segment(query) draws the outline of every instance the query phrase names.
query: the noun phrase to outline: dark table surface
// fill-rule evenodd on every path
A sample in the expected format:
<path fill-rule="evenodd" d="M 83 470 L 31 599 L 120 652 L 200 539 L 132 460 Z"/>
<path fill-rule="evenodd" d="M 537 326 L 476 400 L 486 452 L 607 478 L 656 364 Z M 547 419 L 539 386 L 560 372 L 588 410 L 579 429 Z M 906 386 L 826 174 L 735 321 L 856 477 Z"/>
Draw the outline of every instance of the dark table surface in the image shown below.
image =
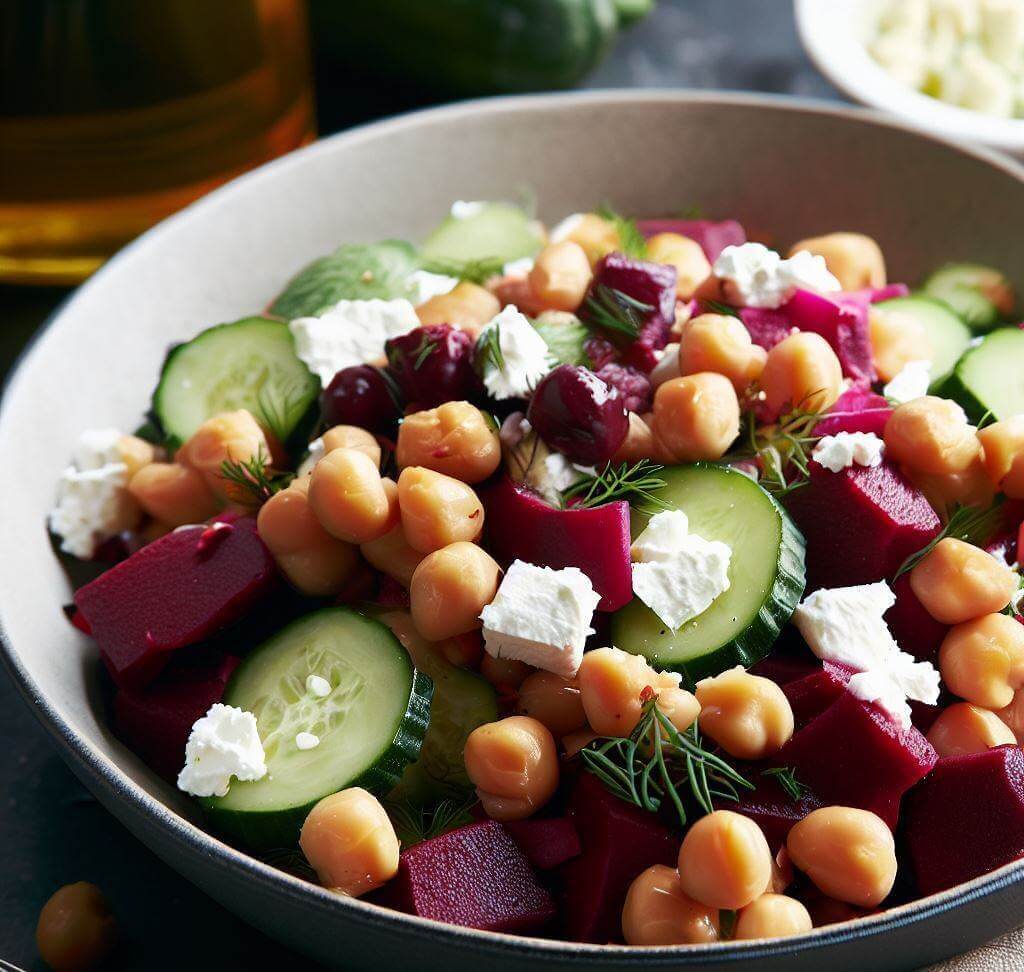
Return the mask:
<path fill-rule="evenodd" d="M 124 942 L 111 968 L 126 970 L 313 968 L 241 922 L 168 868 L 109 816 L 70 773 L 4 673 L 0 669 L 0 741 L 6 754 L 0 761 L 0 957 L 24 969 L 45 969 L 34 947 L 34 929 L 40 907 L 58 886 L 81 879 L 95 882 L 104 890 L 119 920 Z M 589 81 L 587 87 L 641 86 L 741 89 L 835 98 L 837 93 L 815 72 L 799 46 L 789 0 L 660 0 L 656 14 L 630 31 L 610 58 Z M 364 79 L 341 77 L 335 67 L 321 65 L 318 70 L 320 128 L 325 133 L 354 123 L 431 103 L 422 94 L 389 85 L 387 91 Z M 66 293 L 58 289 L 0 288 L 0 373 L 6 372 L 29 337 Z"/>

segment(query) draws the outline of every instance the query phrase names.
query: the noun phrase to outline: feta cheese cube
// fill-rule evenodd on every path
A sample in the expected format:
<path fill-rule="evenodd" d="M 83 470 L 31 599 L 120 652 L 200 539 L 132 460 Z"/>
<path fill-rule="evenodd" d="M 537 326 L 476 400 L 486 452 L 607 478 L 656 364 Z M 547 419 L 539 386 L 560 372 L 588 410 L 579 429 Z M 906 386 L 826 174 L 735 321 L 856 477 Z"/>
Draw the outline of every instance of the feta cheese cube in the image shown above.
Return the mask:
<path fill-rule="evenodd" d="M 811 290 L 822 294 L 841 291 L 841 284 L 828 270 L 823 257 L 802 250 L 787 259 L 759 243 L 749 242 L 736 246 L 726 246 L 715 262 L 713 268 L 714 275 L 724 282 L 730 298 L 745 307 L 777 308 L 786 303 L 798 289 Z"/>
<path fill-rule="evenodd" d="M 497 400 L 527 397 L 539 381 L 551 369 L 552 361 L 547 344 L 530 322 L 514 305 L 508 305 L 483 329 L 482 338 L 495 330 L 502 359 L 500 368 L 491 360 L 485 364 L 483 382 L 488 392 Z"/>
<path fill-rule="evenodd" d="M 91 558 L 99 544 L 132 525 L 130 514 L 134 502 L 127 492 L 127 466 L 120 461 L 81 471 L 73 467 L 66 468 L 58 482 L 58 503 L 49 516 L 49 529 L 61 539 L 60 550 L 82 559 Z"/>
<path fill-rule="evenodd" d="M 494 658 L 511 658 L 568 678 L 574 676 L 582 660 L 585 640 L 592 631 L 590 624 L 600 599 L 586 575 L 573 566 L 557 570 L 516 560 L 508 569 L 493 600 L 481 613 L 485 650 Z"/>
<path fill-rule="evenodd" d="M 267 773 L 264 750 L 258 734 L 256 717 L 250 712 L 228 705 L 215 703 L 206 714 L 194 723 L 186 745 L 185 764 L 177 779 L 178 788 L 194 796 L 223 796 L 227 794 L 232 777 L 243 781 L 257 781 Z"/>
<path fill-rule="evenodd" d="M 123 462 L 123 458 L 119 445 L 123 435 L 120 431 L 114 428 L 89 429 L 81 433 L 72 454 L 72 464 L 81 471 L 98 469 L 106 465 Z"/>
<path fill-rule="evenodd" d="M 404 299 L 387 300 L 371 299 L 367 300 L 342 300 L 319 317 L 298 318 L 290 322 L 290 328 L 295 340 L 297 355 L 320 380 L 325 387 L 339 370 L 351 366 L 368 363 L 384 356 L 384 343 L 389 339 L 403 335 L 421 325 L 411 302 Z"/>
<path fill-rule="evenodd" d="M 908 361 L 901 369 L 883 388 L 883 394 L 891 401 L 898 405 L 925 396 L 931 382 L 931 375 L 932 363 L 926 359 Z"/>
<path fill-rule="evenodd" d="M 812 452 L 812 459 L 825 468 L 833 472 L 838 472 L 855 464 L 866 467 L 874 467 L 881 464 L 884 452 L 884 441 L 874 433 L 850 432 L 843 431 L 836 434 L 820 437 Z"/>
<path fill-rule="evenodd" d="M 459 278 L 417 269 L 406 280 L 406 285 L 409 290 L 409 299 L 413 304 L 418 305 L 434 297 L 449 293 L 459 282 Z"/>
<path fill-rule="evenodd" d="M 667 344 L 659 356 L 657 362 L 649 374 L 650 383 L 654 389 L 668 381 L 681 376 L 679 357 L 679 342 Z"/>

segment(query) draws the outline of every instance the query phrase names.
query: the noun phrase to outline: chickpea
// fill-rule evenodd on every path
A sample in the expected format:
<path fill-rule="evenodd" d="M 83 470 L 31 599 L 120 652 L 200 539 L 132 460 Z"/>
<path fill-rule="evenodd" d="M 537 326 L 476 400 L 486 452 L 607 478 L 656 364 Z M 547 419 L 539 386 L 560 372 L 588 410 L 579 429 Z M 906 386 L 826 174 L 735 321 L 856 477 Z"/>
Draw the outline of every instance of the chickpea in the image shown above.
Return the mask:
<path fill-rule="evenodd" d="M 1014 694 L 1013 700 L 1006 706 L 995 713 L 1002 721 L 1012 731 L 1019 746 L 1024 743 L 1024 691 L 1017 690 Z"/>
<path fill-rule="evenodd" d="M 222 413 L 203 422 L 193 435 L 179 450 L 176 457 L 178 462 L 190 466 L 203 475 L 209 487 L 218 497 L 231 500 L 237 498 L 230 484 L 223 479 L 221 468 L 225 461 L 244 463 L 262 456 L 269 462 L 270 449 L 264 432 L 253 416 L 245 409 Z"/>
<path fill-rule="evenodd" d="M 713 677 L 701 680 L 696 686 L 696 697 L 700 707 L 699 725 L 702 732 L 719 744 L 729 754 L 739 759 L 758 760 L 774 754 L 789 740 L 794 730 L 794 719 L 791 705 L 780 687 L 769 679 L 748 674 L 742 667 L 738 666 Z"/>
<path fill-rule="evenodd" d="M 492 420 L 472 404 L 462 401 L 452 401 L 430 410 L 418 412 L 406 417 L 399 428 L 396 455 L 399 468 L 421 466 L 470 484 L 481 482 L 495 472 L 501 461 L 501 448 L 498 432 Z"/>
<path fill-rule="evenodd" d="M 545 308 L 563 311 L 574 311 L 583 303 L 593 277 L 590 262 L 584 249 L 571 239 L 547 245 L 538 255 L 528 277 L 533 294 Z"/>
<path fill-rule="evenodd" d="M 497 658 L 485 652 L 480 663 L 480 674 L 501 694 L 509 694 L 517 690 L 528 676 L 536 670 L 525 663 L 518 660 L 506 658 Z"/>
<path fill-rule="evenodd" d="M 1015 735 L 996 713 L 965 702 L 951 705 L 942 711 L 928 732 L 927 738 L 940 757 L 980 752 L 996 746 L 1016 743 Z"/>
<path fill-rule="evenodd" d="M 438 649 L 445 659 L 457 667 L 478 669 L 484 655 L 484 645 L 482 635 L 477 631 L 470 631 L 444 639 L 438 643 Z"/>
<path fill-rule="evenodd" d="M 96 885 L 81 881 L 60 887 L 49 899 L 41 910 L 36 929 L 36 945 L 43 960 L 55 972 L 87 972 L 100 966 L 113 950 L 117 941 L 117 929 L 115 920 L 101 891 Z"/>
<path fill-rule="evenodd" d="M 498 314 L 501 309 L 501 305 L 495 296 L 483 287 L 463 280 L 448 293 L 432 297 L 417 307 L 416 312 L 421 324 L 428 325 L 446 323 L 477 336 L 484 326 Z"/>
<path fill-rule="evenodd" d="M 411 547 L 424 553 L 428 553 L 460 540 L 472 542 L 481 536 L 484 520 L 484 509 L 475 492 L 466 484 L 449 476 L 421 466 L 410 466 L 402 470 L 398 482 L 398 493 L 402 524 L 406 538 Z"/>
<path fill-rule="evenodd" d="M 679 368 L 682 375 L 704 372 L 718 373 L 729 379 L 738 394 L 742 394 L 762 373 L 767 359 L 767 351 L 753 343 L 745 326 L 739 319 L 727 315 L 703 314 L 688 321 L 681 331 L 679 351 Z"/>
<path fill-rule="evenodd" d="M 883 287 L 887 281 L 886 268 L 883 253 L 875 240 L 863 234 L 850 232 L 836 232 L 827 235 L 802 240 L 793 245 L 789 252 L 790 257 L 802 250 L 823 257 L 829 270 L 839 281 L 844 291 Z"/>
<path fill-rule="evenodd" d="M 373 567 L 392 578 L 404 587 L 409 588 L 414 573 L 424 556 L 421 552 L 414 550 L 408 543 L 400 522 L 383 536 L 360 545 L 360 550 L 363 556 Z"/>
<path fill-rule="evenodd" d="M 323 886 L 351 897 L 358 897 L 380 887 L 398 872 L 400 845 L 392 824 L 380 802 L 370 793 L 360 787 L 352 787 L 323 798 L 310 811 L 302 827 L 299 842 L 302 851 L 317 874 Z"/>
<path fill-rule="evenodd" d="M 928 333 L 919 319 L 903 311 L 872 305 L 869 309 L 869 332 L 873 361 L 880 379 L 886 382 L 892 380 L 911 360 L 932 359 L 934 352 Z"/>
<path fill-rule="evenodd" d="M 595 213 L 583 213 L 570 217 L 552 231 L 551 242 L 573 241 L 583 248 L 591 264 L 595 264 L 603 257 L 619 248 L 621 244 L 614 224 Z"/>
<path fill-rule="evenodd" d="M 681 944 L 700 944 L 718 941 L 720 934 L 719 912 L 688 897 L 682 889 L 679 874 L 675 869 L 662 865 L 653 865 L 636 877 L 627 892 L 622 913 L 622 932 L 627 944 L 635 946 L 661 946 Z"/>
<path fill-rule="evenodd" d="M 884 438 L 888 458 L 918 472 L 928 474 L 944 474 L 961 472 L 969 468 L 980 454 L 980 445 L 974 429 L 968 423 L 962 409 L 953 401 L 932 396 L 925 396 L 898 406 L 886 422 Z"/>
<path fill-rule="evenodd" d="M 352 449 L 366 454 L 373 462 L 375 466 L 379 468 L 381 461 L 381 448 L 374 436 L 366 430 L 357 426 L 347 425 L 338 425 L 327 430 L 322 437 L 325 455 L 330 452 L 340 448 Z"/>
<path fill-rule="evenodd" d="M 805 906 L 796 899 L 780 894 L 766 893 L 742 909 L 739 913 L 734 931 L 733 938 L 737 940 L 790 937 L 795 935 L 806 934 L 812 930 L 812 920 Z"/>
<path fill-rule="evenodd" d="M 782 894 L 794 881 L 794 870 L 786 848 L 782 846 L 773 859 L 771 878 L 765 893 Z"/>
<path fill-rule="evenodd" d="M 907 467 L 903 468 L 915 486 L 922 492 L 929 503 L 942 519 L 947 519 L 957 505 L 987 507 L 991 505 L 995 495 L 995 490 L 986 471 L 982 457 L 980 453 L 969 467 L 961 472 L 936 475 L 922 474 Z"/>
<path fill-rule="evenodd" d="M 130 480 L 138 471 L 156 460 L 156 449 L 154 445 L 134 435 L 126 435 L 121 437 L 117 445 L 117 449 L 120 459 L 127 467 L 127 476 Z"/>
<path fill-rule="evenodd" d="M 647 686 L 658 692 L 667 689 L 678 689 L 679 677 L 656 672 L 643 657 L 631 654 L 614 647 L 603 647 L 584 654 L 577 676 L 583 707 L 591 728 L 601 736 L 628 736 L 640 720 L 643 704 L 639 696 Z"/>
<path fill-rule="evenodd" d="M 204 477 L 193 468 L 175 463 L 154 462 L 143 467 L 130 478 L 128 490 L 145 512 L 156 520 L 171 527 L 204 522 L 215 514 L 221 505 L 210 490 Z"/>
<path fill-rule="evenodd" d="M 486 812 L 493 820 L 508 821 L 524 819 L 545 805 L 555 793 L 559 778 L 559 767 L 555 743 L 550 731 L 540 721 L 524 716 L 511 716 L 504 719 L 477 727 L 468 737 L 464 751 L 465 767 Z"/>
<path fill-rule="evenodd" d="M 850 807 L 830 806 L 813 811 L 793 826 L 787 838 L 787 850 L 795 866 L 805 873 L 815 885 L 828 896 L 859 907 L 872 908 L 881 903 L 892 889 L 898 869 L 893 835 L 883 820 L 869 811 Z"/>
<path fill-rule="evenodd" d="M 983 449 L 983 460 L 986 471 L 994 487 L 1013 499 L 1024 499 L 1024 415 L 1019 415 L 994 423 L 976 432 Z"/>
<path fill-rule="evenodd" d="M 478 545 L 464 541 L 458 541 L 425 556 L 413 575 L 410 587 L 410 609 L 418 631 L 426 639 L 436 641 L 481 628 L 480 613 L 494 598 L 497 591 L 500 569 L 497 563 Z"/>
<path fill-rule="evenodd" d="M 951 692 L 970 702 L 988 709 L 1001 709 L 1011 704 L 1016 691 L 1024 685 L 1024 627 L 1013 618 L 996 612 L 957 625 L 950 630 L 939 648 L 939 666 L 942 679 Z"/>
<path fill-rule="evenodd" d="M 519 687 L 516 713 L 534 718 L 545 726 L 558 738 L 585 727 L 587 721 L 581 700 L 580 691 L 575 679 L 567 679 L 547 671 L 537 671 L 527 676 Z"/>
<path fill-rule="evenodd" d="M 568 734 L 562 737 L 561 741 L 566 759 L 571 758 L 577 754 L 591 742 L 598 738 L 597 734 L 588 727 Z"/>
<path fill-rule="evenodd" d="M 328 452 L 315 466 L 309 478 L 309 503 L 325 530 L 333 536 L 348 543 L 360 544 L 378 539 L 393 529 L 397 521 L 397 504 L 391 496 L 374 463 L 364 452 L 343 448 Z"/>
<path fill-rule="evenodd" d="M 273 495 L 261 508 L 257 518 L 257 527 L 260 537 L 271 551 L 281 571 L 298 591 L 309 596 L 326 596 L 338 593 L 355 573 L 360 562 L 356 547 L 335 538 L 324 529 L 311 507 L 307 490 L 300 486 L 293 485 Z"/>
<path fill-rule="evenodd" d="M 680 847 L 678 864 L 682 888 L 688 896 L 711 907 L 730 909 L 743 908 L 762 895 L 771 878 L 772 856 L 765 838 L 757 824 L 747 817 L 732 811 L 717 810 L 695 822 L 688 831 Z"/>
<path fill-rule="evenodd" d="M 700 703 L 692 693 L 677 686 L 671 686 L 658 688 L 658 697 L 657 706 L 668 718 L 673 725 L 679 732 L 683 732 L 690 728 L 697 720 L 700 713 Z"/>
<path fill-rule="evenodd" d="M 653 430 L 657 439 L 677 463 L 720 459 L 739 434 L 740 411 L 737 395 L 729 379 L 714 372 L 703 372 L 670 380 L 659 387 L 654 396 Z"/>
<path fill-rule="evenodd" d="M 628 415 L 629 422 L 626 436 L 611 460 L 614 465 L 624 462 L 635 463 L 642 459 L 649 459 L 659 462 L 671 463 L 675 460 L 669 455 L 666 449 L 656 437 L 652 427 L 654 414 L 648 413 L 645 417 L 631 411 Z"/>
<path fill-rule="evenodd" d="M 843 381 L 841 364 L 833 349 L 824 338 L 814 332 L 797 332 L 782 340 L 769 351 L 760 379 L 768 409 L 773 417 L 795 408 L 816 411 L 826 410 L 837 400 L 842 391 Z"/>
<path fill-rule="evenodd" d="M 712 269 L 702 247 L 694 240 L 677 233 L 661 233 L 653 236 L 647 241 L 647 258 L 654 262 L 674 266 L 677 271 L 677 284 L 676 293 L 678 298 L 688 301 L 693 297 L 699 285 L 711 275 Z"/>
<path fill-rule="evenodd" d="M 545 312 L 541 303 L 534 295 L 527 276 L 523 275 L 506 275 L 493 278 L 486 283 L 487 289 L 493 293 L 503 307 L 509 304 L 513 304 L 524 314 L 530 317 L 536 317 Z"/>
<path fill-rule="evenodd" d="M 954 625 L 1000 611 L 1008 604 L 1017 587 L 1016 574 L 983 549 L 954 538 L 948 537 L 941 540 L 910 572 L 910 587 L 933 618 L 943 624 Z"/>

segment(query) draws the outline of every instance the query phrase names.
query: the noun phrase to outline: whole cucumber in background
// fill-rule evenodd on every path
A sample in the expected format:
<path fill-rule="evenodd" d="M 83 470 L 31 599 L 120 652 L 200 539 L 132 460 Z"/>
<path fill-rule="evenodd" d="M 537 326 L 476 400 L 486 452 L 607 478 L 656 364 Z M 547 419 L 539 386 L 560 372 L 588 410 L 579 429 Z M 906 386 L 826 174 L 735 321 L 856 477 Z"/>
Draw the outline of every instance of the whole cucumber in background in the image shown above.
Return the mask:
<path fill-rule="evenodd" d="M 311 21 L 316 44 L 328 54 L 381 75 L 413 81 L 431 89 L 462 95 L 543 90 L 572 86 L 594 69 L 608 52 L 616 38 L 619 26 L 637 20 L 651 10 L 655 0 L 310 0 Z"/>

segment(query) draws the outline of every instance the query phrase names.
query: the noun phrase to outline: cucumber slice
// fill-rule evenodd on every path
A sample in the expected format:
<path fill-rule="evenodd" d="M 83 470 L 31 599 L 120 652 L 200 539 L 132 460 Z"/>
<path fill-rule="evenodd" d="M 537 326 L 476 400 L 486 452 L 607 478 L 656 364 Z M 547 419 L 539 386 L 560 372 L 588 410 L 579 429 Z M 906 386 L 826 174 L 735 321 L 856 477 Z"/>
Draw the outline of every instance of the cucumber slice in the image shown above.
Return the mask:
<path fill-rule="evenodd" d="M 962 357 L 953 371 L 938 389 L 938 393 L 959 403 L 973 422 L 979 422 L 988 412 L 998 420 L 1024 413 L 1024 331 L 1014 326 L 991 331 L 978 346 L 969 349 Z"/>
<path fill-rule="evenodd" d="M 733 549 L 729 570 L 730 587 L 702 614 L 673 632 L 637 598 L 612 616 L 612 642 L 619 648 L 644 656 L 658 668 L 682 671 L 694 679 L 718 673 L 736 665 L 748 667 L 766 655 L 797 605 L 805 587 L 804 539 L 781 506 L 762 487 L 740 472 L 724 466 L 700 463 L 666 468 L 660 475 L 666 483 L 657 496 L 687 513 L 691 531 L 709 540 L 723 541 Z M 645 528 L 648 517 L 634 510 L 632 517 L 632 534 L 634 538 Z"/>
<path fill-rule="evenodd" d="M 932 273 L 923 284 L 923 291 L 943 301 L 972 328 L 982 331 L 990 329 L 998 324 L 1012 310 L 1013 290 L 1007 278 L 998 270 L 980 264 L 949 264 Z"/>
<path fill-rule="evenodd" d="M 284 444 L 311 414 L 320 390 L 319 382 L 296 355 L 293 338 L 286 323 L 265 318 L 253 317 L 207 329 L 188 342 L 173 349 L 167 357 L 153 399 L 153 413 L 170 445 L 174 447 L 186 441 L 204 421 L 221 412 L 246 408 Z"/>
<path fill-rule="evenodd" d="M 894 298 L 874 305 L 880 312 L 893 311 L 914 319 L 924 327 L 931 349 L 933 387 L 949 373 L 967 348 L 972 337 L 971 331 L 947 304 L 926 294 L 916 294 L 910 296 Z"/>
<path fill-rule="evenodd" d="M 465 770 L 463 751 L 467 737 L 476 727 L 498 719 L 497 699 L 493 687 L 479 674 L 452 665 L 439 652 L 436 645 L 418 636 L 407 611 L 374 608 L 371 612 L 382 624 L 386 625 L 406 648 L 418 670 L 427 674 L 435 684 L 430 709 L 430 722 L 418 760 L 409 766 L 390 796 L 392 801 L 421 805 L 440 799 L 457 798 L 473 788 Z"/>
<path fill-rule="evenodd" d="M 383 797 L 395 784 L 408 764 L 417 758 L 427 728 L 432 681 L 414 668 L 405 650 L 385 626 L 350 609 L 338 607 L 320 610 L 291 624 L 251 653 L 231 677 L 223 702 L 254 712 L 266 755 L 268 774 L 257 782 L 233 782 L 226 796 L 201 800 L 215 829 L 252 848 L 292 846 L 311 807 L 323 797 L 357 784 Z M 319 699 L 306 690 L 306 678 L 315 674 L 328 680 L 333 691 Z M 294 737 L 305 730 L 321 739 L 314 749 L 298 750 Z"/>
<path fill-rule="evenodd" d="M 520 208 L 507 203 L 487 202 L 464 215 L 447 217 L 428 237 L 421 248 L 422 256 L 429 261 L 454 263 L 484 261 L 508 262 L 537 254 L 543 242 L 540 227 Z"/>

